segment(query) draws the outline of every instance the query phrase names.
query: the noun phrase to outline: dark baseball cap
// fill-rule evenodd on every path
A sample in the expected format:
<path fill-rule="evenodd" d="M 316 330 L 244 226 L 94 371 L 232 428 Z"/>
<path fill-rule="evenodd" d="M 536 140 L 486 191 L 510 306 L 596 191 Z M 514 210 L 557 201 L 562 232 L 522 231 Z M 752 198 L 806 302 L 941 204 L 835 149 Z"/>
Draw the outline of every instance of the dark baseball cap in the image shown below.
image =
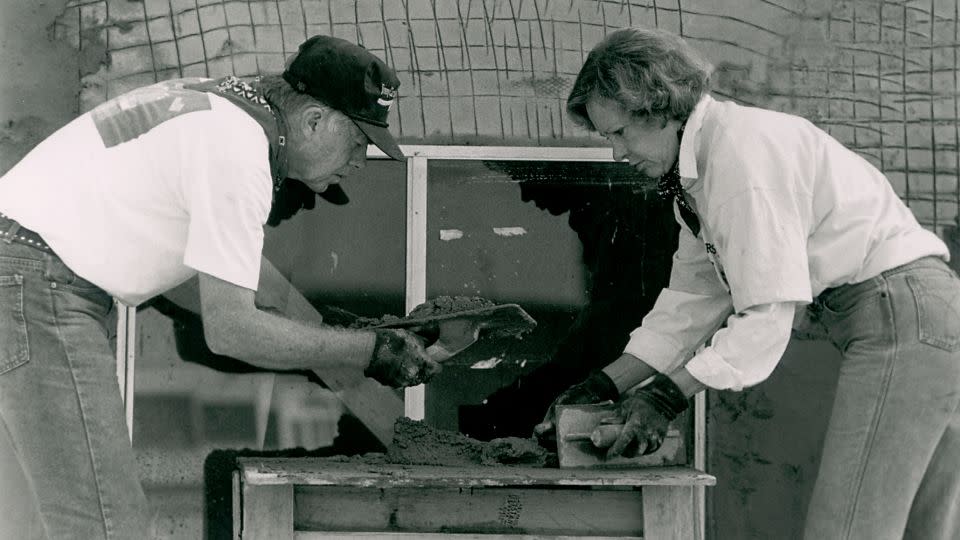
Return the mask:
<path fill-rule="evenodd" d="M 317 34 L 301 44 L 298 53 L 289 63 L 282 76 L 296 90 L 316 98 L 350 117 L 369 139 L 374 144 L 392 158 L 403 161 L 405 157 L 388 129 L 387 117 L 391 106 L 395 101 L 400 83 L 395 72 L 380 59 L 362 47 L 342 39 Z"/>

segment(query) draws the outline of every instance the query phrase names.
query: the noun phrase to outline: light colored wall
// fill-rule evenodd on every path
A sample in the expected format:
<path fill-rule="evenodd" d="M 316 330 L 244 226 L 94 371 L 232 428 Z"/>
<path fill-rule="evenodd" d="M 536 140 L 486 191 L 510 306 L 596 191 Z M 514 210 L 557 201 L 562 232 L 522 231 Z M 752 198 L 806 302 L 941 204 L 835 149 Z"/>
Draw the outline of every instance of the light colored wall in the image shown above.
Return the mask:
<path fill-rule="evenodd" d="M 81 74 L 96 52 L 92 50 L 82 53 L 65 41 L 49 39 L 58 18 L 65 10 L 66 0 L 43 2 L 24 2 L 17 0 L 0 0 L 0 108 L 0 174 L 4 173 L 32 147 L 78 114 Z M 102 47 L 99 54 L 104 55 Z"/>

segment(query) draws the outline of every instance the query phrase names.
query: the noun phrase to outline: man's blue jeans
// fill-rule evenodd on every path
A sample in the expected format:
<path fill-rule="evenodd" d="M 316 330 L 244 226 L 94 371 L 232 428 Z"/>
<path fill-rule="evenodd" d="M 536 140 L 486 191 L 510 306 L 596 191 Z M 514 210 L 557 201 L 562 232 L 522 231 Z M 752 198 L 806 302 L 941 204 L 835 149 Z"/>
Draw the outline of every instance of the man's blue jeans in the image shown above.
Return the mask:
<path fill-rule="evenodd" d="M 812 500 L 808 512 L 804 538 L 812 540 L 882 539 L 960 540 L 960 332 L 960 280 L 942 260 L 930 257 L 888 271 L 873 279 L 825 291 L 810 308 L 842 355 L 839 381 Z"/>
<path fill-rule="evenodd" d="M 0 437 L 7 439 L 0 446 L 7 474 L 11 463 L 19 467 L 29 489 L 19 494 L 5 489 L 0 497 L 18 497 L 21 504 L 0 504 L 0 509 L 33 507 L 33 514 L 0 515 L 0 534 L 29 534 L 31 538 L 66 539 L 141 539 L 149 537 L 150 515 L 138 477 L 134 454 L 130 444 L 106 322 L 113 306 L 111 297 L 102 290 L 72 273 L 58 257 L 27 246 L 0 241 Z"/>

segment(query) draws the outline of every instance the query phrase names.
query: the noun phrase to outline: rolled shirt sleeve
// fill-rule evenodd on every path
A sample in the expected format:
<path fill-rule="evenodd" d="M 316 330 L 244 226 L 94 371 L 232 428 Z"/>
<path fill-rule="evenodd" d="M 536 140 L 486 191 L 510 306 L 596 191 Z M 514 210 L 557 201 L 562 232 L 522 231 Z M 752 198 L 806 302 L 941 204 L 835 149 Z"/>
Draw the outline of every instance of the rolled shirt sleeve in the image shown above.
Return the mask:
<path fill-rule="evenodd" d="M 714 334 L 711 344 L 695 355 L 685 366 L 693 377 L 710 388 L 721 390 L 726 389 L 738 391 L 761 382 L 770 376 L 783 354 L 790 339 L 796 303 L 776 303 L 753 306 L 728 318 L 726 326 Z"/>

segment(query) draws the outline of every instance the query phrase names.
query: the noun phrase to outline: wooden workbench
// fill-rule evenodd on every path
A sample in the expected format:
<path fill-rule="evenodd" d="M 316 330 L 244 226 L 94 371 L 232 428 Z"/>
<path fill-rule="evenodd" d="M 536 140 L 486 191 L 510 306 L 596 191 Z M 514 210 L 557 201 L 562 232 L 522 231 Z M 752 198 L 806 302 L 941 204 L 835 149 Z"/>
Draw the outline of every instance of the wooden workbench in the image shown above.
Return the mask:
<path fill-rule="evenodd" d="M 463 539 L 578 538 L 643 538 L 661 540 L 702 539 L 694 511 L 695 487 L 715 484 L 715 477 L 687 467 L 616 469 L 561 469 L 514 467 L 462 467 L 410 466 L 340 462 L 325 459 L 241 458 L 234 476 L 234 537 L 238 539 L 298 540 L 427 538 L 438 537 Z"/>

